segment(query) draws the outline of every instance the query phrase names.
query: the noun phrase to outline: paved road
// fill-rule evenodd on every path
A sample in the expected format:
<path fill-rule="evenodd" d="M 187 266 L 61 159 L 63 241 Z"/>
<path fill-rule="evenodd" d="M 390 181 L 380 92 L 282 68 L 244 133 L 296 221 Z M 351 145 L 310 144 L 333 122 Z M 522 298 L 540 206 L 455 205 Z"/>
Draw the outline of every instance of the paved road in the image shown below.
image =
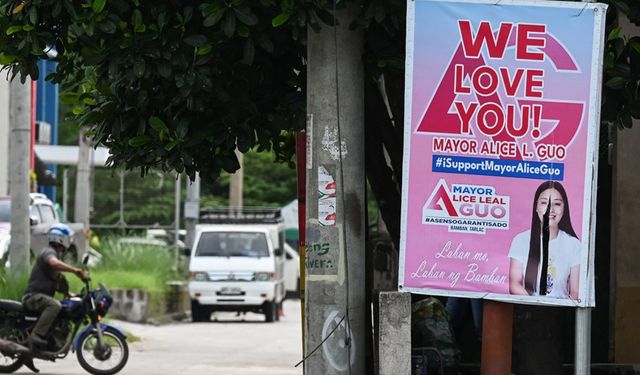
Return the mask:
<path fill-rule="evenodd" d="M 293 368 L 301 357 L 301 321 L 299 299 L 284 302 L 285 317 L 275 323 L 265 323 L 262 315 L 248 313 L 243 317 L 236 317 L 236 313 L 216 313 L 217 321 L 206 323 L 197 323 L 183 322 L 160 326 L 141 325 L 122 322 L 113 323 L 140 337 L 141 341 L 130 344 L 130 357 L 127 365 L 120 374 L 151 375 L 173 375 L 178 374 L 201 375 L 255 375 L 259 374 L 296 375 L 302 374 L 302 366 Z M 86 374 L 77 361 L 75 354 L 70 354 L 67 358 L 55 363 L 37 361 L 36 365 L 43 375 L 67 375 Z M 24 366 L 16 373 L 21 374 L 32 374 Z"/>

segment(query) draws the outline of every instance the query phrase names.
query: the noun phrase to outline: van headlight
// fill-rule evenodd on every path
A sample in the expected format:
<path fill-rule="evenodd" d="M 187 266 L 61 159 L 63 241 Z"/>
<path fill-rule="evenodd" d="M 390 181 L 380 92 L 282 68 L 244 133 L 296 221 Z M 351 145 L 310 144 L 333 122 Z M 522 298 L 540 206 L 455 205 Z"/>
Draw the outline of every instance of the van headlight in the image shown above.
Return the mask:
<path fill-rule="evenodd" d="M 205 272 L 190 272 L 189 276 L 190 280 L 197 281 L 208 281 L 209 278 L 207 273 Z"/>
<path fill-rule="evenodd" d="M 273 279 L 275 275 L 275 273 L 271 272 L 255 272 L 254 275 L 254 280 L 257 281 L 269 281 Z"/>

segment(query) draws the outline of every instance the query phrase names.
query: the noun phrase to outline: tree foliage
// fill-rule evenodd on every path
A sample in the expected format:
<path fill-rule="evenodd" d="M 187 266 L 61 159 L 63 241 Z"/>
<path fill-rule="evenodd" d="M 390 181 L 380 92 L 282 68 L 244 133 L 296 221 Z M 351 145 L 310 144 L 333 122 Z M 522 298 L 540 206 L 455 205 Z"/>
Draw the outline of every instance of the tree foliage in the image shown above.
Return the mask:
<path fill-rule="evenodd" d="M 123 214 L 122 219 L 126 224 L 140 226 L 169 225 L 175 220 L 175 173 L 164 173 L 154 170 L 143 178 L 134 173 L 125 173 L 124 179 Z M 285 164 L 276 162 L 274 153 L 259 153 L 251 151 L 244 156 L 244 186 L 243 201 L 246 206 L 282 207 L 296 198 L 296 171 Z M 92 224 L 113 225 L 120 223 L 120 174 L 104 168 L 99 168 L 94 171 L 94 193 L 92 201 Z M 202 186 L 200 201 L 201 207 L 226 207 L 229 203 L 229 186 L 230 174 L 223 172 L 217 181 Z M 72 213 L 75 193 L 72 189 L 67 199 Z M 181 202 L 185 202 L 186 190 L 182 178 Z M 75 186 L 75 175 L 71 173 L 70 186 Z M 60 184 L 58 191 L 61 195 L 63 189 Z M 63 197 L 59 196 L 57 201 L 62 201 Z"/>
<path fill-rule="evenodd" d="M 304 41 L 307 21 L 325 14 L 312 2 L 294 3 L 286 0 L 279 4 L 271 0 L 150 1 L 104 0 L 38 0 L 26 1 L 2 1 L 0 23 L 3 30 L 0 51 L 0 62 L 10 67 L 13 75 L 38 77 L 37 61 L 54 47 L 57 51 L 58 70 L 49 78 L 57 82 L 67 82 L 67 95 L 76 100 L 74 111 L 83 124 L 91 127 L 96 140 L 110 148 L 112 166 L 141 167 L 144 173 L 153 167 L 187 173 L 192 178 L 198 170 L 205 179 L 215 179 L 222 169 L 233 172 L 239 165 L 233 152 L 236 147 L 243 152 L 255 147 L 259 150 L 274 150 L 284 159 L 292 141 L 290 134 L 304 125 Z"/>
<path fill-rule="evenodd" d="M 305 62 L 307 26 L 316 30 L 324 24 L 333 24 L 332 10 L 346 1 L 310 0 L 0 0 L 0 28 L 5 31 L 0 37 L 0 62 L 22 79 L 38 77 L 37 59 L 52 58 L 59 63 L 57 71 L 49 78 L 65 84 L 66 101 L 85 126 L 90 126 L 97 141 L 112 149 L 111 165 L 129 169 L 140 168 L 143 174 L 154 168 L 184 172 L 193 177 L 198 170 L 205 180 L 214 180 L 222 170 L 233 171 L 239 166 L 233 150 L 274 150 L 279 159 L 287 160 L 293 153 L 292 132 L 302 128 L 304 123 L 306 85 Z M 365 100 L 367 176 L 390 230 L 397 240 L 399 225 L 404 77 L 405 0 L 361 0 L 361 15 L 350 26 L 364 28 L 366 45 L 363 59 L 366 69 Z M 640 26 L 640 3 L 636 0 L 606 0 L 610 5 L 607 22 L 607 41 L 604 64 L 603 122 L 629 128 L 633 118 L 640 118 L 640 37 L 624 37 L 619 28 L 620 16 Z M 53 46 L 57 51 L 57 57 L 46 56 Z"/>
<path fill-rule="evenodd" d="M 602 109 L 602 121 L 616 124 L 620 127 L 631 128 L 633 119 L 640 119 L 640 35 L 631 37 L 624 36 L 620 26 L 620 22 L 628 22 L 640 27 L 640 2 L 633 0 L 608 0 L 610 6 L 607 17 L 607 42 L 604 60 L 604 79 Z M 621 21 L 620 16 L 629 18 Z"/>
<path fill-rule="evenodd" d="M 273 153 L 259 153 L 251 151 L 244 155 L 243 164 L 243 205 L 254 207 L 281 207 L 296 199 L 296 170 L 285 164 L 277 161 Z M 222 173 L 219 179 L 201 187 L 202 200 L 201 207 L 221 207 L 228 206 L 230 174 Z"/>

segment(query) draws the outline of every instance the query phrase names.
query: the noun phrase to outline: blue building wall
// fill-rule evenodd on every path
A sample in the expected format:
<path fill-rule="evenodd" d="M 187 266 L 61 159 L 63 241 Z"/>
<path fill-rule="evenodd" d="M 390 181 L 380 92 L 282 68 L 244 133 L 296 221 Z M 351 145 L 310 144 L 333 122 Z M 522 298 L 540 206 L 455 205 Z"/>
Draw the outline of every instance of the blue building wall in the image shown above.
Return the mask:
<path fill-rule="evenodd" d="M 40 60 L 38 64 L 40 72 L 40 76 L 37 82 L 36 111 L 36 121 L 43 121 L 51 124 L 51 137 L 50 144 L 54 145 L 58 144 L 58 127 L 59 105 L 59 85 L 45 80 L 45 77 L 56 70 L 57 63 L 46 60 Z M 52 201 L 56 201 L 56 186 L 38 187 L 39 192 L 46 194 Z M 47 168 L 57 175 L 57 166 L 53 165 L 47 165 Z"/>

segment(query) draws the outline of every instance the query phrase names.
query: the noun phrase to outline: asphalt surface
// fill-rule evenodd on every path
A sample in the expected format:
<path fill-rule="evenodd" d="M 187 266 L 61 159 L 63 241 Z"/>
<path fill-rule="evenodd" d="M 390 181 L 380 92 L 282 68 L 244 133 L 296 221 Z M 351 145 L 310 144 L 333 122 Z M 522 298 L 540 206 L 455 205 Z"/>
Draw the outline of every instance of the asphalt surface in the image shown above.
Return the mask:
<path fill-rule="evenodd" d="M 265 323 L 263 315 L 249 313 L 239 317 L 234 313 L 216 313 L 210 323 L 192 323 L 188 321 L 158 326 L 135 324 L 117 321 L 111 323 L 141 338 L 139 342 L 129 343 L 130 354 L 128 364 L 119 374 L 152 375 L 172 374 L 206 375 L 254 375 L 259 374 L 298 375 L 302 374 L 302 367 L 293 367 L 302 358 L 300 300 L 287 300 L 284 304 L 285 316 L 275 323 Z M 36 360 L 36 365 L 43 375 L 65 375 L 86 374 L 79 364 L 74 353 L 70 353 L 68 357 L 55 363 Z M 32 374 L 26 367 L 23 367 L 15 374 Z"/>

